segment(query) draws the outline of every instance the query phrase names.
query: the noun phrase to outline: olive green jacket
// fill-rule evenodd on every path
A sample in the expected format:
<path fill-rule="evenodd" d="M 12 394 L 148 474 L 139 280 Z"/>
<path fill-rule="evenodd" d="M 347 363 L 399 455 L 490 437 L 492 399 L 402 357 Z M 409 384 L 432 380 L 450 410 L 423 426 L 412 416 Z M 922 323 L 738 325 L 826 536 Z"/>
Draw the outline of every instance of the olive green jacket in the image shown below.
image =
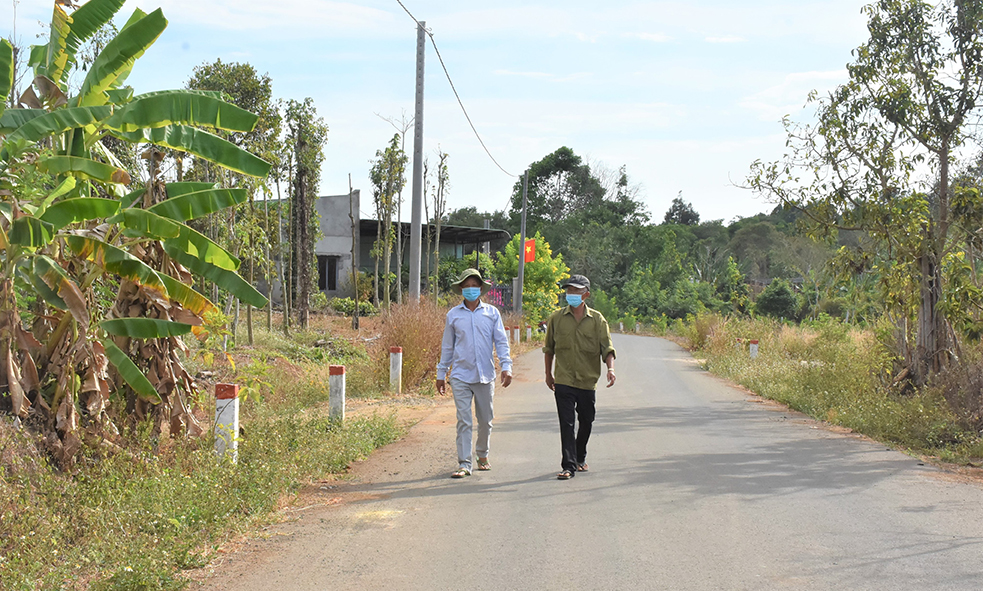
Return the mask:
<path fill-rule="evenodd" d="M 554 379 L 555 383 L 587 390 L 594 390 L 601 373 L 602 361 L 610 354 L 615 354 L 607 321 L 599 311 L 587 307 L 583 318 L 578 322 L 569 305 L 552 313 L 547 322 L 545 341 L 543 349 L 544 353 L 554 355 L 555 360 Z"/>

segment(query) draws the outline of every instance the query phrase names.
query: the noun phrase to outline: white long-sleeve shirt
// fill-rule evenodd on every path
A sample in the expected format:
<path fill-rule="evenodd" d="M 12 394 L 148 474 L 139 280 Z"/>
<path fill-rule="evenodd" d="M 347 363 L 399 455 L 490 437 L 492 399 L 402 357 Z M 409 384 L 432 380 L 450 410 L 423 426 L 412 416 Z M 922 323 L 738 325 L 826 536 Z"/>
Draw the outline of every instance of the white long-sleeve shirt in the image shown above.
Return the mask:
<path fill-rule="evenodd" d="M 496 377 L 491 348 L 495 348 L 502 371 L 511 372 L 512 363 L 508 338 L 498 309 L 481 301 L 473 312 L 463 303 L 448 310 L 442 342 L 441 357 L 437 367 L 437 379 L 445 380 L 449 369 L 452 377 L 468 383 L 492 383 Z"/>

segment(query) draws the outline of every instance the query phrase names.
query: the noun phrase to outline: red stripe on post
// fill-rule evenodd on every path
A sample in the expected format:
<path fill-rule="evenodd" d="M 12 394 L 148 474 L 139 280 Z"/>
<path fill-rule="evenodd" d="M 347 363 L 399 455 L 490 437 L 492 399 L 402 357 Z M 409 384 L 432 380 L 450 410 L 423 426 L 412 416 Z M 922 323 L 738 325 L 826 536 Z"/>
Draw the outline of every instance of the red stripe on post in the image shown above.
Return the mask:
<path fill-rule="evenodd" d="M 390 352 L 393 353 L 402 353 L 403 351 L 402 347 L 393 346 L 391 347 L 390 348 Z"/>
<path fill-rule="evenodd" d="M 759 344 L 759 341 L 757 339 L 753 339 L 749 342 L 752 344 L 756 344 L 755 345 Z"/>
<path fill-rule="evenodd" d="M 329 375 L 345 375 L 345 365 L 329 365 Z"/>
<path fill-rule="evenodd" d="M 238 398 L 239 385 L 235 384 L 226 384 L 220 383 L 215 385 L 215 391 L 216 399 L 225 400 Z"/>

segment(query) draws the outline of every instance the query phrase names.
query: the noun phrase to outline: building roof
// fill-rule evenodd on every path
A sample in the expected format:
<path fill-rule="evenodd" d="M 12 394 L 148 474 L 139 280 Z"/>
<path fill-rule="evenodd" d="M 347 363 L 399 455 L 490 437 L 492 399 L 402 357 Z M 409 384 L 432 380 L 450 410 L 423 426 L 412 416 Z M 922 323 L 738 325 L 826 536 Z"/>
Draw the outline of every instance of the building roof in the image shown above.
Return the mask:
<path fill-rule="evenodd" d="M 465 244 L 474 244 L 478 243 L 511 240 L 512 236 L 507 230 L 476 228 L 441 224 L 440 229 L 441 233 L 440 238 L 442 243 Z M 378 225 L 376 220 L 361 219 L 360 224 L 360 234 L 364 236 L 376 236 Z M 404 235 L 409 235 L 411 227 L 410 222 L 402 222 Z M 433 224 L 424 225 L 436 229 Z"/>

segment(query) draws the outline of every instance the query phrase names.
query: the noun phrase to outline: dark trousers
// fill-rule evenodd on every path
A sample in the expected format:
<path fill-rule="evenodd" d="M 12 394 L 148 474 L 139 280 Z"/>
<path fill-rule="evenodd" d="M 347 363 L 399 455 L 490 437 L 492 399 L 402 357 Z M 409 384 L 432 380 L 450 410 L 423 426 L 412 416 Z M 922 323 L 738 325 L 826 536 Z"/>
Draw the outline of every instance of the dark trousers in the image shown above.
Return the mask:
<path fill-rule="evenodd" d="M 576 388 L 560 384 L 555 384 L 554 391 L 559 421 L 562 455 L 561 465 L 563 470 L 569 470 L 574 474 L 578 464 L 586 462 L 587 446 L 595 416 L 595 391 Z M 575 433 L 575 424 L 578 420 L 580 424 Z"/>

